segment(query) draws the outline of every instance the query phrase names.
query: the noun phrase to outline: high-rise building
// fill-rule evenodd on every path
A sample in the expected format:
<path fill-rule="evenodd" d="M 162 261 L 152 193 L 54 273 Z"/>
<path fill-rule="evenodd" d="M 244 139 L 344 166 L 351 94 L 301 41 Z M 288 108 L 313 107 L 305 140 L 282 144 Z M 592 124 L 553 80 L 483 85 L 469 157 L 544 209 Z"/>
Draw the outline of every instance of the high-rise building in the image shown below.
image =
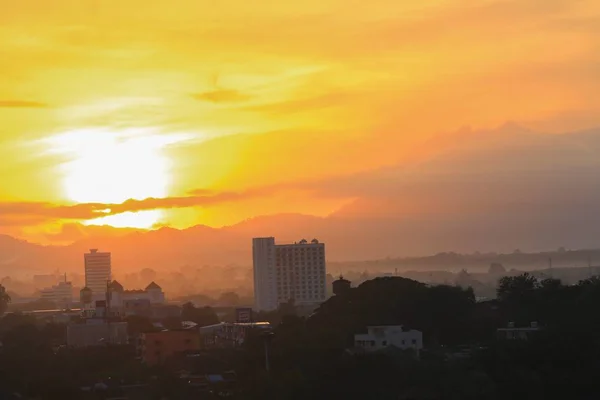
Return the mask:
<path fill-rule="evenodd" d="M 260 311 L 267 311 L 276 309 L 280 304 L 293 300 L 296 305 L 315 305 L 326 300 L 326 278 L 325 245 L 314 238 L 310 243 L 304 239 L 299 242 L 291 244 L 275 244 L 274 237 L 253 239 L 253 260 L 255 308 Z"/>
<path fill-rule="evenodd" d="M 91 290 L 94 299 L 105 299 L 108 284 L 111 279 L 111 252 L 100 252 L 96 249 L 90 249 L 90 253 L 84 253 L 85 275 L 85 286 Z"/>

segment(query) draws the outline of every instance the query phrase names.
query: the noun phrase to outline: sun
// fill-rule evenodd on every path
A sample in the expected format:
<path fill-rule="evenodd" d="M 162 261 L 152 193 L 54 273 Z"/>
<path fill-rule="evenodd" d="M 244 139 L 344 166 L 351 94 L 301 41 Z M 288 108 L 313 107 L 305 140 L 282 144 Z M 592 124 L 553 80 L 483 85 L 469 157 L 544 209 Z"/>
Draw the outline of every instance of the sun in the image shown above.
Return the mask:
<path fill-rule="evenodd" d="M 167 197 L 170 180 L 168 159 L 162 150 L 169 140 L 160 135 L 145 131 L 121 131 L 117 132 L 99 129 L 73 131 L 54 137 L 54 143 L 60 151 L 68 153 L 70 160 L 64 164 L 63 186 L 66 195 L 70 200 L 81 203 L 100 203 L 117 204 L 129 199 L 144 199 L 150 197 Z M 161 220 L 162 213 L 159 209 L 139 212 L 128 212 L 85 221 L 84 224 L 97 225 L 108 225 L 119 227 L 150 228 Z"/>

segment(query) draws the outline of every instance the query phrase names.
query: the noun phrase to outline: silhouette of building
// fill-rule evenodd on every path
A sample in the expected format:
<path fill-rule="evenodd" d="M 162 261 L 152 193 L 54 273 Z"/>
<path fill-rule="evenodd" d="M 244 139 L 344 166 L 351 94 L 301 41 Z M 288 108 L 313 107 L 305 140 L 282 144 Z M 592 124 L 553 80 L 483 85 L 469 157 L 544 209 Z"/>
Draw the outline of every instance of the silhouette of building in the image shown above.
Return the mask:
<path fill-rule="evenodd" d="M 141 357 L 144 363 L 151 366 L 161 364 L 168 360 L 169 358 L 181 353 L 191 352 L 200 350 L 201 346 L 200 335 L 196 329 L 179 329 L 177 330 L 170 330 L 142 333 L 140 340 L 140 347 Z"/>
<path fill-rule="evenodd" d="M 143 312 L 143 309 L 149 308 L 153 305 L 159 305 L 165 303 L 165 296 L 161 287 L 152 281 L 144 290 L 126 290 L 118 281 L 114 280 L 108 286 L 108 296 L 111 312 L 115 315 L 132 315 L 137 311 Z M 148 304 L 147 308 L 145 303 Z"/>
<path fill-rule="evenodd" d="M 67 329 L 67 345 L 70 347 L 84 347 L 108 345 L 123 345 L 128 343 L 128 339 L 127 322 L 116 321 L 110 322 L 100 318 L 90 318 L 81 323 L 68 324 Z"/>
<path fill-rule="evenodd" d="M 533 335 L 537 334 L 541 329 L 537 322 L 533 322 L 528 326 L 521 326 L 517 327 L 514 322 L 510 322 L 506 328 L 501 328 L 497 329 L 497 336 L 499 339 L 514 340 L 526 340 L 530 339 Z"/>
<path fill-rule="evenodd" d="M 235 323 L 223 322 L 216 324 L 197 328 L 201 338 L 201 343 L 204 348 L 226 348 L 239 346 L 243 344 L 250 331 L 261 332 L 269 332 L 273 329 L 269 322 L 264 321 L 260 322 Z"/>
<path fill-rule="evenodd" d="M 351 283 L 350 281 L 343 278 L 343 276 L 340 276 L 339 279 L 333 282 L 332 285 L 334 295 L 340 295 L 347 292 L 351 289 Z"/>
<path fill-rule="evenodd" d="M 404 350 L 410 349 L 414 350 L 417 356 L 423 347 L 423 343 L 422 332 L 417 330 L 404 330 L 402 326 L 368 326 L 366 334 L 354 334 L 354 341 L 355 347 L 363 349 L 367 352 L 371 352 L 381 350 L 391 346 Z"/>
<path fill-rule="evenodd" d="M 62 308 L 70 308 L 73 301 L 73 288 L 72 283 L 67 281 L 65 274 L 64 280 L 53 286 L 45 288 L 40 291 L 40 299 L 50 301 L 55 303 L 57 307 Z"/>
<path fill-rule="evenodd" d="M 111 267 L 111 252 L 100 252 L 96 249 L 90 249 L 90 253 L 84 253 L 85 277 L 85 286 L 92 291 L 93 298 L 97 300 L 105 299 L 107 284 L 111 279 L 112 274 Z"/>
<path fill-rule="evenodd" d="M 326 276 L 325 245 L 314 238 L 310 243 L 304 239 L 299 242 L 291 244 L 275 244 L 275 238 L 253 238 L 253 261 L 255 306 L 256 310 L 267 311 L 276 309 L 280 304 L 293 299 L 296 305 L 316 305 L 326 300 Z"/>
<path fill-rule="evenodd" d="M 84 311 L 82 315 L 84 317 L 82 321 L 77 323 L 72 323 L 67 326 L 67 345 L 70 347 L 84 347 L 122 344 L 128 344 L 128 323 L 111 318 L 109 307 L 105 300 L 97 300 L 93 309 Z"/>

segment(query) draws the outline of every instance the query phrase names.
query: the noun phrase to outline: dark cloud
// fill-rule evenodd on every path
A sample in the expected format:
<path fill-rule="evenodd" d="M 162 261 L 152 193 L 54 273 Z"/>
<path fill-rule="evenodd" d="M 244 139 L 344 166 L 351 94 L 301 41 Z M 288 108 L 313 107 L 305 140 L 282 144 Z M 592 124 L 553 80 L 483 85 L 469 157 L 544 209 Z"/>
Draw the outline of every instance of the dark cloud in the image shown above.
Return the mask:
<path fill-rule="evenodd" d="M 34 101 L 16 100 L 0 100 L 0 108 L 44 108 L 48 107 L 48 104 L 41 102 Z"/>
<path fill-rule="evenodd" d="M 128 212 L 136 212 L 157 209 L 166 209 L 209 206 L 229 202 L 242 201 L 247 199 L 270 195 L 284 189 L 287 185 L 275 185 L 271 186 L 255 188 L 240 192 L 223 192 L 212 194 L 201 194 L 188 196 L 159 198 L 148 198 L 141 200 L 131 199 L 119 204 L 103 203 L 84 203 L 72 205 L 55 205 L 50 203 L 36 202 L 12 202 L 0 203 L 0 213 L 2 217 L 0 225 L 16 225 L 20 222 L 34 221 L 38 223 L 56 220 L 88 220 Z M 199 188 L 191 193 L 207 193 L 208 191 Z"/>

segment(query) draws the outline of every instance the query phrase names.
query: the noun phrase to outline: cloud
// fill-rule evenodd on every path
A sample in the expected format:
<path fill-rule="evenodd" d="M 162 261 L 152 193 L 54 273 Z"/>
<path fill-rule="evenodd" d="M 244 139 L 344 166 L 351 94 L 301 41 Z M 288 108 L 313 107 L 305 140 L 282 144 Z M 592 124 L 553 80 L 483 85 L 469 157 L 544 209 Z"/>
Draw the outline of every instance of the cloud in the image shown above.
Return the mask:
<path fill-rule="evenodd" d="M 338 93 L 334 92 L 326 94 L 307 98 L 297 99 L 282 102 L 259 105 L 255 106 L 245 107 L 244 110 L 248 111 L 265 113 L 270 114 L 286 114 L 309 111 L 320 109 L 333 107 L 341 105 L 344 101 L 352 97 L 349 93 Z"/>
<path fill-rule="evenodd" d="M 249 100 L 251 96 L 242 93 L 236 90 L 224 89 L 218 89 L 218 90 L 203 92 L 196 94 L 192 95 L 193 98 L 197 100 L 210 102 L 213 103 L 222 103 L 241 102 Z"/>
<path fill-rule="evenodd" d="M 211 194 L 202 194 L 194 195 L 196 193 L 209 193 L 205 190 L 199 189 L 191 192 L 193 195 L 189 196 L 158 198 L 148 198 L 140 200 L 130 199 L 122 203 L 83 203 L 72 205 L 57 205 L 41 202 L 10 202 L 0 203 L 0 213 L 3 217 L 0 221 L 0 225 L 10 226 L 30 220 L 37 223 L 61 220 L 87 220 L 129 212 L 135 212 L 159 209 L 183 208 L 209 206 L 228 202 L 232 202 L 269 195 L 286 188 L 289 185 L 273 185 L 273 186 L 253 188 L 243 192 L 223 192 Z"/>
<path fill-rule="evenodd" d="M 49 106 L 46 103 L 34 101 L 16 100 L 0 100 L 0 108 L 45 108 Z"/>

